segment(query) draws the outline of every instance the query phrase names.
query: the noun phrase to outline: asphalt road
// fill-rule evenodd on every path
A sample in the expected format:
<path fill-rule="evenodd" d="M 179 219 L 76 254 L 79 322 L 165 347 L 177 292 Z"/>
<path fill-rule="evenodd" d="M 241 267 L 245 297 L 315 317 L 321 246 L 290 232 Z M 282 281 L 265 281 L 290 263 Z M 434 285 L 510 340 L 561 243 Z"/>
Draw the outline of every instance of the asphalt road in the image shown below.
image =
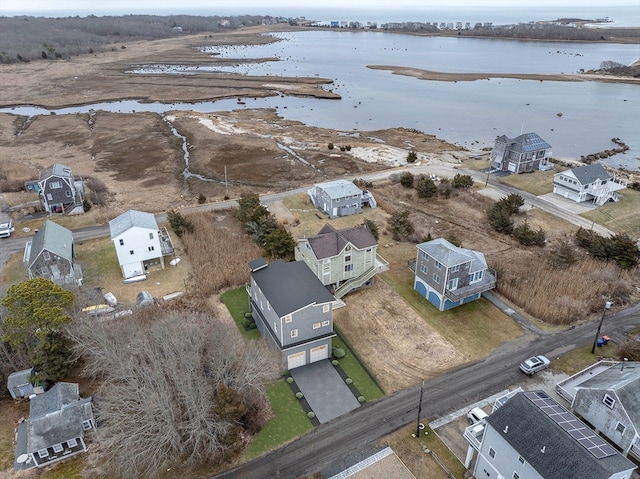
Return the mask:
<path fill-rule="evenodd" d="M 420 384 L 360 408 L 321 426 L 296 440 L 237 468 L 217 476 L 216 479 L 238 479 L 299 478 L 319 472 L 340 458 L 372 445 L 384 437 L 408 425 L 417 424 Z M 507 388 L 524 379 L 517 366 L 523 359 L 536 354 L 544 354 L 552 359 L 573 349 L 593 342 L 597 328 L 597 321 L 577 325 L 566 331 L 540 337 L 530 342 L 518 345 L 473 364 L 450 372 L 425 382 L 422 405 L 422 419 L 433 420 Z M 622 334 L 640 325 L 640 304 L 630 308 L 608 315 L 603 334 Z"/>

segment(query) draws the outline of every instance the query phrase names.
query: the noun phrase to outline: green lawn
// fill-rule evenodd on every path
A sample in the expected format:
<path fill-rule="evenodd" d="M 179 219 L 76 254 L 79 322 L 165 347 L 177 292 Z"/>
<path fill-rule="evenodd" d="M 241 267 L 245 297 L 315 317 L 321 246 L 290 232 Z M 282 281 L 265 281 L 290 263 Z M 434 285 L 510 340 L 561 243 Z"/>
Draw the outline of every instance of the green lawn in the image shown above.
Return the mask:
<path fill-rule="evenodd" d="M 512 186 L 537 196 L 553 192 L 553 175 L 566 169 L 565 167 L 559 167 L 557 164 L 554 170 L 544 171 L 536 171 L 532 173 L 518 174 L 513 174 L 500 178 L 501 182 Z"/>
<path fill-rule="evenodd" d="M 552 367 L 560 370 L 569 375 L 572 375 L 588 367 L 595 363 L 601 358 L 615 358 L 617 355 L 618 345 L 610 341 L 607 345 L 595 349 L 594 355 L 591 351 L 593 344 L 577 349 L 558 358 L 548 358 L 552 360 Z"/>
<path fill-rule="evenodd" d="M 620 201 L 615 203 L 607 203 L 588 212 L 581 214 L 582 217 L 595 222 L 611 230 L 616 233 L 627 233 L 632 239 L 636 239 L 640 237 L 640 222 L 638 213 L 640 210 L 640 192 L 627 188 L 620 191 L 621 197 Z"/>
<path fill-rule="evenodd" d="M 248 295 L 245 286 L 241 286 L 241 287 L 227 291 L 221 295 L 221 299 L 229 311 L 243 336 L 249 339 L 258 339 L 261 337 L 260 333 L 257 329 L 245 330 L 243 325 L 244 313 L 249 311 Z"/>
<path fill-rule="evenodd" d="M 274 416 L 256 436 L 251 444 L 243 453 L 243 461 L 248 461 L 288 442 L 304 434 L 313 428 L 300 403 L 285 380 L 281 379 L 267 386 L 267 391 Z"/>
<path fill-rule="evenodd" d="M 368 373 L 362 366 L 356 357 L 354 352 L 343 341 L 339 336 L 333 339 L 333 346 L 344 349 L 346 353 L 345 357 L 341 358 L 339 361 L 340 366 L 351 379 L 362 396 L 369 402 L 380 398 L 384 396 L 383 392 L 372 379 Z"/>

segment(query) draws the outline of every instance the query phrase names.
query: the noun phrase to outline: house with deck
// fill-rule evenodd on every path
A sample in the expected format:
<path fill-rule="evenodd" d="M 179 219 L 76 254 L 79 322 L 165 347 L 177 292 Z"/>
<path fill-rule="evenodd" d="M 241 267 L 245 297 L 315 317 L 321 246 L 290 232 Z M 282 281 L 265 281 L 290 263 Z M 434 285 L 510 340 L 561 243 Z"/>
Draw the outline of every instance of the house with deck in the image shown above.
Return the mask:
<path fill-rule="evenodd" d="M 74 456 L 87 450 L 85 439 L 85 433 L 96 428 L 92 407 L 92 397 L 81 398 L 79 394 L 79 388 L 77 383 L 58 382 L 46 392 L 31 399 L 29 417 L 19 425 L 17 438 L 16 455 L 18 464 L 26 463 L 31 466 L 42 467 Z"/>
<path fill-rule="evenodd" d="M 317 235 L 297 240 L 295 251 L 295 260 L 304 261 L 317 278 L 339 299 L 350 292 L 373 284 L 376 274 L 387 271 L 389 267 L 388 262 L 377 254 L 378 243 L 371 231 L 366 225 L 362 225 L 338 230 L 329 224 L 325 224 Z"/>
<path fill-rule="evenodd" d="M 360 213 L 364 207 L 376 208 L 377 204 L 372 194 L 366 190 L 361 190 L 352 182 L 345 180 L 336 180 L 315 185 L 307 192 L 314 206 L 320 209 L 331 218 L 351 215 Z"/>
<path fill-rule="evenodd" d="M 285 262 L 279 259 L 269 264 L 261 257 L 250 262 L 250 282 L 247 286 L 250 311 L 258 329 L 269 345 L 281 352 L 283 367 L 289 370 L 318 361 L 329 358 L 332 351 L 332 339 L 335 335 L 333 328 L 333 316 L 332 309 L 335 298 L 312 272 L 303 261 Z"/>
<path fill-rule="evenodd" d="M 83 203 L 84 197 L 84 188 L 82 179 L 76 179 L 72 174 L 71 168 L 64 165 L 55 163 L 40 172 L 37 188 L 37 190 L 41 204 L 44 210 L 50 213 L 73 215 L 84 213 Z"/>
<path fill-rule="evenodd" d="M 626 183 L 611 176 L 600 163 L 592 163 L 594 164 L 581 166 L 560 172 L 554 175 L 553 184 L 553 193 L 557 194 L 574 201 L 578 203 L 589 201 L 597 205 L 602 205 L 609 201 L 619 201 L 620 195 L 616 192 L 627 187 Z"/>
<path fill-rule="evenodd" d="M 640 461 L 640 362 L 626 361 L 600 361 L 558 383 L 555 390 L 569 402 L 571 411 L 580 417 L 599 433 L 606 438 L 628 457 L 633 457 L 636 461 Z"/>
<path fill-rule="evenodd" d="M 485 419 L 483 424 L 469 426 L 463 434 L 470 447 L 464 466 L 470 467 L 473 454 L 478 454 L 472 469 L 474 477 L 492 479 L 565 479 L 570 478 L 593 479 L 630 479 L 636 465 L 621 454 L 590 428 L 543 391 L 525 391 L 515 394 Z"/>
<path fill-rule="evenodd" d="M 543 169 L 552 169 L 553 167 L 549 160 L 552 155 L 551 146 L 539 136 L 535 133 L 531 132 L 512 138 L 502 135 L 496 138 L 493 149 L 490 155 L 490 166 L 491 170 L 507 171 L 514 173 L 518 173 L 531 172 Z"/>
<path fill-rule="evenodd" d="M 414 283 L 414 289 L 441 311 L 447 310 L 463 304 L 480 298 L 482 292 L 495 288 L 496 282 L 496 272 L 488 266 L 483 253 L 468 249 L 455 246 L 445 239 L 441 238 L 429 241 L 417 245 L 417 256 L 415 261 L 409 261 L 409 267 L 415 272 Z"/>
<path fill-rule="evenodd" d="M 44 224 L 36 233 L 32 240 L 26 242 L 23 258 L 23 262 L 28 272 L 29 279 L 40 277 L 48 279 L 63 287 L 70 286 L 81 286 L 83 278 L 82 270 L 77 260 L 73 236 L 71 231 L 50 220 L 46 220 Z"/>
<path fill-rule="evenodd" d="M 124 279 L 146 275 L 152 267 L 165 267 L 164 257 L 174 254 L 174 248 L 166 228 L 159 228 L 154 215 L 150 213 L 133 210 L 129 210 L 109 222 L 110 235 L 115 247 L 119 263 Z"/>

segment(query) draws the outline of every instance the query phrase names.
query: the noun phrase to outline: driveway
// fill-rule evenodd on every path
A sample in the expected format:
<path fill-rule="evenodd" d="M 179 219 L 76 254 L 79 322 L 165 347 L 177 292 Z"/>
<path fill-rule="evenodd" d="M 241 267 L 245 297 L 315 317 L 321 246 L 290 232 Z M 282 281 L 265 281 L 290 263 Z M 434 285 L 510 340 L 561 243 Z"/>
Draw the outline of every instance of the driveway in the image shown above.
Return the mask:
<path fill-rule="evenodd" d="M 290 370 L 290 373 L 312 409 L 320 423 L 324 423 L 358 408 L 360 404 L 340 376 L 329 360 L 323 360 Z"/>

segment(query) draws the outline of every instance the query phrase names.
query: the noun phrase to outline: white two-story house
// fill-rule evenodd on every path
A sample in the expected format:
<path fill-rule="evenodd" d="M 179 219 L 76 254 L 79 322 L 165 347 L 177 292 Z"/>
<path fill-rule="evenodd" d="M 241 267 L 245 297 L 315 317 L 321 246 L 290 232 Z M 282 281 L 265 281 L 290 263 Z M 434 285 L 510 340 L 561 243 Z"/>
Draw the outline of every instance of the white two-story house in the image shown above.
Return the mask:
<path fill-rule="evenodd" d="M 578 203 L 590 201 L 598 205 L 602 205 L 608 201 L 618 201 L 620 196 L 616 192 L 626 187 L 626 183 L 613 178 L 600 163 L 595 163 L 590 165 L 581 166 L 555 174 L 553 181 L 553 192 Z"/>

